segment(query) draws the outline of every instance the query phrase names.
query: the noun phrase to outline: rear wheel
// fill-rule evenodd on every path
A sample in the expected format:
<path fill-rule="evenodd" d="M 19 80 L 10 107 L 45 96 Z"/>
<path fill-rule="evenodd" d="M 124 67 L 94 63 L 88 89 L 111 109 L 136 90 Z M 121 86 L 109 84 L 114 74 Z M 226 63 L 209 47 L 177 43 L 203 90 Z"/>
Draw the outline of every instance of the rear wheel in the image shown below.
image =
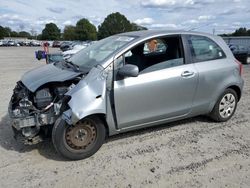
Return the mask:
<path fill-rule="evenodd" d="M 85 118 L 74 125 L 68 125 L 65 121 L 60 118 L 57 120 L 53 128 L 52 134 L 52 138 L 53 144 L 58 153 L 65 157 L 69 159 L 76 160 L 83 159 L 89 157 L 95 153 L 102 145 L 105 139 L 106 131 L 103 123 L 98 117 L 89 117 Z"/>
<path fill-rule="evenodd" d="M 210 117 L 214 120 L 219 122 L 223 122 L 229 120 L 233 115 L 235 111 L 237 106 L 238 98 L 236 93 L 233 89 L 227 88 L 219 98 L 212 111 L 210 114 Z"/>

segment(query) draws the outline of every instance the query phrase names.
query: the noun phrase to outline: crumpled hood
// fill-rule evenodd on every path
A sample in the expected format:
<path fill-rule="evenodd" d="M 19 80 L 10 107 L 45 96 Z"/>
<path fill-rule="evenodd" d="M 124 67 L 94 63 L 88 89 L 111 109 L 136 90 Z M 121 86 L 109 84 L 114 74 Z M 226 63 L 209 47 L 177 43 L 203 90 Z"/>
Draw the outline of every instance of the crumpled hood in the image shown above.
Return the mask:
<path fill-rule="evenodd" d="M 80 72 L 75 72 L 68 69 L 63 70 L 63 69 L 60 68 L 55 66 L 52 64 L 48 64 L 32 70 L 27 72 L 22 76 L 21 80 L 24 85 L 31 91 L 33 92 L 35 91 L 41 86 L 47 83 L 52 82 L 63 82 L 67 80 L 69 80 L 81 74 Z"/>

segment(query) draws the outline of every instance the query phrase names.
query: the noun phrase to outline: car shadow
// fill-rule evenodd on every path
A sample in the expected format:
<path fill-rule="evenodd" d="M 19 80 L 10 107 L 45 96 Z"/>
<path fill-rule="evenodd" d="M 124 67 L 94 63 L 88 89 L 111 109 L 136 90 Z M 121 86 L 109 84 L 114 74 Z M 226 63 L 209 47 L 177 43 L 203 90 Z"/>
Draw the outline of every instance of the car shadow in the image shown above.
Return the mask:
<path fill-rule="evenodd" d="M 39 153 L 46 158 L 51 160 L 60 161 L 68 161 L 68 160 L 60 156 L 55 150 L 52 143 L 51 139 L 48 139 L 41 143 L 34 145 L 25 145 L 21 143 L 21 142 L 14 139 L 13 131 L 12 131 L 10 118 L 6 115 L 1 119 L 0 124 L 0 147 L 1 147 L 7 150 L 12 150 L 20 153 L 24 153 L 29 152 L 33 150 L 38 150 Z M 212 122 L 208 117 L 204 116 L 197 116 L 197 117 L 185 119 L 186 120 L 181 120 L 165 124 L 133 131 L 127 132 L 112 136 L 108 138 L 107 137 L 106 143 L 108 142 L 112 142 L 121 139 L 123 139 L 140 135 L 146 134 L 150 132 L 155 132 L 177 126 L 189 126 L 187 125 L 196 121 L 201 122 L 212 123 Z"/>
<path fill-rule="evenodd" d="M 19 141 L 15 139 L 14 140 L 14 135 L 11 127 L 11 123 L 10 119 L 8 115 L 6 115 L 1 119 L 0 124 L 0 147 L 1 147 L 7 150 L 12 150 L 20 153 L 24 153 L 29 152 L 33 150 L 38 150 L 39 153 L 46 158 L 53 160 L 60 161 L 67 161 L 59 155 L 58 155 L 53 146 L 51 139 L 48 139 L 41 143 L 34 145 L 25 145 Z"/>

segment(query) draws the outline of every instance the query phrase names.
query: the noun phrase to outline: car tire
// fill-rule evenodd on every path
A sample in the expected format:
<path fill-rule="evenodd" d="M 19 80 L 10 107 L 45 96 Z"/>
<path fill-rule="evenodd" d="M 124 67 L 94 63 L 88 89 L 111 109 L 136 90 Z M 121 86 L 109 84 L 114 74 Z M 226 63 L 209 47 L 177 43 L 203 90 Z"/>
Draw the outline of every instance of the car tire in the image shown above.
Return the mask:
<path fill-rule="evenodd" d="M 212 111 L 209 115 L 211 118 L 217 122 L 224 122 L 230 119 L 233 115 L 237 107 L 238 99 L 237 93 L 233 89 L 229 88 L 222 93 L 215 105 Z"/>
<path fill-rule="evenodd" d="M 58 118 L 54 125 L 52 132 L 52 141 L 56 151 L 64 157 L 71 160 L 78 160 L 87 158 L 96 153 L 105 141 L 106 134 L 106 130 L 104 125 L 102 121 L 96 116 L 91 116 L 81 120 L 75 125 L 70 125 L 65 122 L 61 117 Z"/>

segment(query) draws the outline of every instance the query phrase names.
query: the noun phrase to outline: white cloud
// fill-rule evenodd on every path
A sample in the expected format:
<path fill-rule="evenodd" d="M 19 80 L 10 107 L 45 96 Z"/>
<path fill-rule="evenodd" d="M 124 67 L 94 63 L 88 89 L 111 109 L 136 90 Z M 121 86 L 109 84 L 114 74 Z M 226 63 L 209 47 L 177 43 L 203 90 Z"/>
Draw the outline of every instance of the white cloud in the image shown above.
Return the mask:
<path fill-rule="evenodd" d="M 192 20 L 188 20 L 182 23 L 183 24 L 195 24 L 199 23 L 199 21 L 195 19 L 190 19 Z"/>
<path fill-rule="evenodd" d="M 198 4 L 209 4 L 214 2 L 214 0 L 143 0 L 145 1 L 141 1 L 141 5 L 145 7 L 155 7 L 160 8 L 174 6 L 179 6 L 183 7 Z"/>
<path fill-rule="evenodd" d="M 178 26 L 175 24 L 153 24 L 149 27 L 154 28 L 155 28 L 162 29 L 160 28 L 165 29 L 176 29 Z"/>
<path fill-rule="evenodd" d="M 239 22 L 234 22 L 231 24 L 238 26 L 239 26 L 243 23 Z"/>
<path fill-rule="evenodd" d="M 39 20 L 35 22 L 35 24 L 40 25 L 44 25 L 50 23 L 56 23 L 54 24 L 58 23 L 58 21 L 53 19 L 48 19 L 44 20 Z"/>
<path fill-rule="evenodd" d="M 186 0 L 185 3 L 186 4 L 190 4 L 191 5 L 195 4 L 195 1 L 193 0 Z"/>
<path fill-rule="evenodd" d="M 0 19 L 4 19 L 17 20 L 21 19 L 19 15 L 15 14 L 14 15 L 10 14 L 2 14 L 4 15 L 0 15 Z"/>
<path fill-rule="evenodd" d="M 11 25 L 15 23 L 13 20 L 8 20 L 7 23 L 11 24 Z"/>
<path fill-rule="evenodd" d="M 141 18 L 143 19 L 138 19 L 133 22 L 137 24 L 140 25 L 149 25 L 153 23 L 155 21 L 151 18 Z"/>
<path fill-rule="evenodd" d="M 147 0 L 140 3 L 144 6 L 165 6 L 174 5 L 176 4 L 176 0 Z"/>
<path fill-rule="evenodd" d="M 202 15 L 198 17 L 198 20 L 210 20 L 215 18 L 215 16 L 209 15 Z"/>
<path fill-rule="evenodd" d="M 72 25 L 72 21 L 70 20 L 66 20 L 68 21 L 64 21 L 63 24 L 64 25 Z"/>

